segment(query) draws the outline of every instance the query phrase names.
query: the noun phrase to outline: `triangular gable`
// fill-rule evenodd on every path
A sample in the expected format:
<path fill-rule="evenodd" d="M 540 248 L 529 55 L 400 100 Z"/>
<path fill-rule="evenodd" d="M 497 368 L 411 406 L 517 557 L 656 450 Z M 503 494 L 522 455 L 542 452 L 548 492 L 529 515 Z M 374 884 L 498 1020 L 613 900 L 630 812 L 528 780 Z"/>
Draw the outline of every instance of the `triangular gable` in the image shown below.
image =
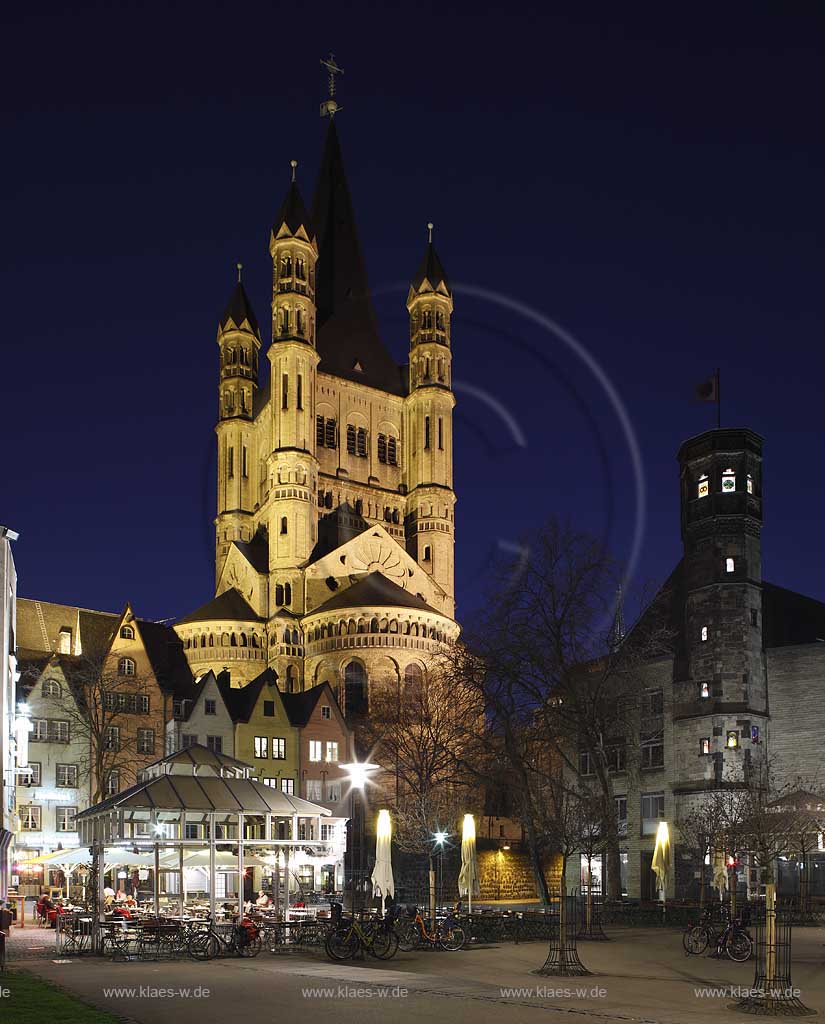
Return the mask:
<path fill-rule="evenodd" d="M 307 567 L 305 573 L 308 614 L 334 596 L 373 572 L 379 572 L 396 585 L 414 595 L 420 594 L 424 601 L 435 609 L 446 614 L 447 594 L 418 564 L 383 526 L 377 524 L 369 527 Z"/>
<path fill-rule="evenodd" d="M 267 614 L 265 608 L 267 576 L 252 563 L 250 554 L 244 548 L 233 543 L 230 547 L 221 569 L 216 591 L 219 594 L 231 589 L 237 590 L 258 615 L 263 617 Z"/>

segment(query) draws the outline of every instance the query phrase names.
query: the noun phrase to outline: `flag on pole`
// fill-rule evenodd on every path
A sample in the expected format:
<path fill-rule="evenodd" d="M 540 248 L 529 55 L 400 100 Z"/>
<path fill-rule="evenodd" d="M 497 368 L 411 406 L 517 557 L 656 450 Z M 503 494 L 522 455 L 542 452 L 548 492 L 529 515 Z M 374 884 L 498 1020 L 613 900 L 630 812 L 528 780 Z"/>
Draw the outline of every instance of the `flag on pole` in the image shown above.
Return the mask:
<path fill-rule="evenodd" d="M 696 387 L 695 391 L 695 395 L 698 401 L 705 403 L 715 403 L 717 412 L 717 428 L 721 427 L 720 373 L 719 368 L 712 375 Z"/>
<path fill-rule="evenodd" d="M 718 372 L 716 372 L 700 384 L 695 388 L 696 397 L 699 401 L 706 402 L 718 402 L 719 388 Z"/>

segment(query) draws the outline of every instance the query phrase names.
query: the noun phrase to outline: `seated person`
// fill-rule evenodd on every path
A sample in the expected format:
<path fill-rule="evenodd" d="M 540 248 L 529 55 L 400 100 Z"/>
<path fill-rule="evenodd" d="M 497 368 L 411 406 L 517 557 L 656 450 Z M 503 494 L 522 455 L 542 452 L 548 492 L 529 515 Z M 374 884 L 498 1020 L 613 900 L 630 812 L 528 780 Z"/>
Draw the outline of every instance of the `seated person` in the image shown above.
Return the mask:
<path fill-rule="evenodd" d="M 258 907 L 269 907 L 272 903 L 272 901 L 268 895 L 263 891 L 265 890 L 260 890 L 257 897 L 255 905 Z"/>
<path fill-rule="evenodd" d="M 119 888 L 115 896 L 115 900 L 118 902 L 125 902 L 127 898 L 125 893 L 126 892 Z"/>

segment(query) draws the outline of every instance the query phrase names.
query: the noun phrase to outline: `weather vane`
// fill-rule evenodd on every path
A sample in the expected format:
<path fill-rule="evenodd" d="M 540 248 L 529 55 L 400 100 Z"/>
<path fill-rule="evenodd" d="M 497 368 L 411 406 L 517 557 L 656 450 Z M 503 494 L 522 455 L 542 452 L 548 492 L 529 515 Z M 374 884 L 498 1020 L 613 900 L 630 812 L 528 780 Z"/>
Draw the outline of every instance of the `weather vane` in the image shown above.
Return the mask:
<path fill-rule="evenodd" d="M 336 75 L 345 73 L 343 69 L 337 65 L 334 54 L 330 53 L 328 58 L 320 61 L 321 65 L 327 69 L 328 77 L 328 91 L 329 95 L 327 100 L 321 103 L 320 108 L 320 116 L 327 116 L 331 118 L 342 108 L 338 105 L 335 99 L 336 85 Z"/>
<path fill-rule="evenodd" d="M 241 282 L 243 265 L 240 261 L 236 263 L 237 276 L 237 280 L 240 285 Z"/>

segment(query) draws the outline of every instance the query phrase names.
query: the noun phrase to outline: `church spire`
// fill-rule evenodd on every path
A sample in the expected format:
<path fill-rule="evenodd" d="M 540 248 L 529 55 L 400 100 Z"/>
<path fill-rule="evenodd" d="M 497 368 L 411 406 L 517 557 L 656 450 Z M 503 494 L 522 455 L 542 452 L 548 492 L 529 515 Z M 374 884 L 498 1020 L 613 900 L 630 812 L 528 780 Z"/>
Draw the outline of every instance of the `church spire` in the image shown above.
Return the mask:
<path fill-rule="evenodd" d="M 422 261 L 411 283 L 413 291 L 418 294 L 427 291 L 435 292 L 439 291 L 443 294 L 450 295 L 451 293 L 447 276 L 433 244 L 432 237 L 434 225 L 430 221 L 427 226 L 428 232 L 428 244 Z"/>
<path fill-rule="evenodd" d="M 273 222 L 272 233 L 274 238 L 282 237 L 284 234 L 297 235 L 301 232 L 307 241 L 311 241 L 315 234 L 311 218 L 305 206 L 296 178 L 297 161 L 293 160 L 289 162 L 291 167 L 291 181 L 284 200 Z"/>
<path fill-rule="evenodd" d="M 401 372 L 380 339 L 377 320 L 369 290 L 366 266 L 360 242 L 335 119 L 331 118 L 328 125 L 325 146 L 312 206 L 312 222 L 317 233 L 318 257 L 316 296 L 318 320 L 318 347 L 324 371 L 395 394 L 402 394 Z"/>
<path fill-rule="evenodd" d="M 238 278 L 228 304 L 223 315 L 220 320 L 219 325 L 222 331 L 234 328 L 238 330 L 245 330 L 259 337 L 259 327 L 251 303 L 242 283 L 240 271 L 243 265 L 237 263 Z"/>

